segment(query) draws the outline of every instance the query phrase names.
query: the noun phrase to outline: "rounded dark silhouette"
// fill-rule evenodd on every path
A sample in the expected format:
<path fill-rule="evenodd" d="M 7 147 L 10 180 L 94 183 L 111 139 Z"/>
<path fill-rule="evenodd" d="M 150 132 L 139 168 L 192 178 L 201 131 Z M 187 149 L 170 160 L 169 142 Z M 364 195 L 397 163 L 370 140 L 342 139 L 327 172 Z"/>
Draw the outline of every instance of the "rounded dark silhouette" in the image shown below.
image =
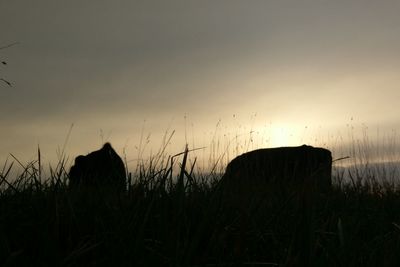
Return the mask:
<path fill-rule="evenodd" d="M 114 189 L 118 191 L 125 191 L 126 187 L 126 172 L 124 164 L 122 160 L 112 147 L 110 143 L 105 143 L 101 149 L 90 153 L 85 156 L 81 155 L 75 158 L 75 163 L 71 168 L 69 174 L 69 186 L 72 190 L 83 189 L 90 189 L 94 188 L 101 189 Z"/>
<path fill-rule="evenodd" d="M 297 147 L 280 147 L 276 148 L 260 149 L 245 153 L 232 160 L 228 165 L 225 173 L 221 181 L 225 187 L 230 189 L 235 188 L 241 190 L 246 190 L 250 188 L 262 190 L 263 185 L 270 185 L 284 187 L 292 187 L 307 184 L 317 189 L 323 190 L 331 188 L 331 177 L 332 159 L 331 152 L 326 149 L 304 145 Z"/>

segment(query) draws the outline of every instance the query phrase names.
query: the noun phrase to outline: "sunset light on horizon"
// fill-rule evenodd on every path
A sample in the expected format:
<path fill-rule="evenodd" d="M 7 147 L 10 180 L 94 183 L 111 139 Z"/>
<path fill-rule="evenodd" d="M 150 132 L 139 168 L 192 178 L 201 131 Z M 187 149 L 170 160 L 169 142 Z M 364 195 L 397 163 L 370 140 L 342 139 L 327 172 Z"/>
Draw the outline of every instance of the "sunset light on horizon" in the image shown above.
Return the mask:
<path fill-rule="evenodd" d="M 70 159 L 98 148 L 106 141 L 110 141 L 119 153 L 125 153 L 129 162 L 137 160 L 141 136 L 150 139 L 143 155 L 151 156 L 159 149 L 165 132 L 175 131 L 168 150 L 171 155 L 181 152 L 187 142 L 192 148 L 205 147 L 204 157 L 209 157 L 216 137 L 222 143 L 231 138 L 230 156 L 261 147 L 294 146 L 305 144 L 327 147 L 333 150 L 337 157 L 345 156 L 352 140 L 362 140 L 365 127 L 372 141 L 379 131 L 381 137 L 393 139 L 400 126 L 398 103 L 400 96 L 399 81 L 400 3 L 393 1 L 348 1 L 344 2 L 322 1 L 215 1 L 103 1 L 94 3 L 78 1 L 65 2 L 45 0 L 33 3 L 21 0 L 1 2 L 0 7 L 3 12 L 0 22 L 1 28 L 0 59 L 8 64 L 1 66 L 0 77 L 12 84 L 0 83 L 1 106 L 0 161 L 5 161 L 12 154 L 24 162 L 34 159 L 38 145 L 47 162 L 58 162 L 57 151 L 66 143 L 65 152 Z"/>

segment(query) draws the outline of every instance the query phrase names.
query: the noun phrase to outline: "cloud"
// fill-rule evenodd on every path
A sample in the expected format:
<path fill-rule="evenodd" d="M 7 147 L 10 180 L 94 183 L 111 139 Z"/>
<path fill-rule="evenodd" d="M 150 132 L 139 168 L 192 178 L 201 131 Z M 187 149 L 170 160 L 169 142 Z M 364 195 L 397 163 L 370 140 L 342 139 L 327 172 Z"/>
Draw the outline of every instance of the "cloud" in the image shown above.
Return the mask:
<path fill-rule="evenodd" d="M 0 124 L 9 126 L 0 137 L 6 139 L 16 131 L 26 133 L 17 138 L 32 140 L 43 134 L 40 130 L 53 134 L 63 126 L 67 127 L 75 121 L 92 134 L 105 125 L 127 132 L 126 121 L 131 117 L 133 130 L 137 131 L 137 123 L 145 119 L 153 120 L 157 125 L 188 113 L 198 119 L 200 128 L 214 123 L 219 119 L 233 114 L 257 112 L 267 120 L 285 120 L 298 123 L 322 121 L 327 124 L 339 125 L 343 119 L 353 115 L 371 123 L 380 121 L 392 125 L 396 121 L 395 102 L 398 97 L 398 80 L 393 74 L 400 70 L 398 49 L 400 45 L 399 24 L 400 3 L 396 1 L 263 1 L 235 1 L 61 1 L 39 0 L 32 3 L 20 0 L 1 2 L 1 16 L 2 40 L 9 42 L 19 41 L 19 45 L 0 52 L 7 57 L 7 78 L 16 85 L 12 88 L 0 88 Z"/>

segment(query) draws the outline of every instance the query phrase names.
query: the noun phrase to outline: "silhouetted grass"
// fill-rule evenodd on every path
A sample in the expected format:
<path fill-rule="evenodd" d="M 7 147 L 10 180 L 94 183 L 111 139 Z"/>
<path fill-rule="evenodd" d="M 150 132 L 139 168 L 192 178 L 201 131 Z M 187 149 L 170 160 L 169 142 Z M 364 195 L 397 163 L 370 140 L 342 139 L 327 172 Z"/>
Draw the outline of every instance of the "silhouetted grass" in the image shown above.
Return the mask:
<path fill-rule="evenodd" d="M 93 190 L 82 192 L 69 192 L 64 159 L 51 171 L 49 177 L 43 177 L 39 151 L 37 160 L 26 165 L 21 175 L 12 179 L 8 176 L 10 165 L 6 163 L 1 173 L 0 188 L 0 266 L 239 266 L 285 266 L 306 264 L 310 266 L 400 266 L 400 194 L 395 187 L 372 182 L 380 177 L 369 177 L 368 182 L 359 182 L 363 177 L 352 174 L 353 182 L 337 184 L 331 192 L 316 194 L 309 198 L 301 189 L 284 198 L 273 188 L 265 188 L 265 194 L 239 206 L 220 197 L 217 174 L 197 174 L 193 172 L 194 163 L 190 166 L 184 158 L 188 155 L 187 149 L 181 156 L 163 158 L 162 152 L 144 164 L 138 164 L 138 171 L 131 176 L 127 194 L 113 195 Z M 178 157 L 181 164 L 178 172 L 174 171 Z M 337 181 L 343 181 L 343 177 L 335 177 Z"/>

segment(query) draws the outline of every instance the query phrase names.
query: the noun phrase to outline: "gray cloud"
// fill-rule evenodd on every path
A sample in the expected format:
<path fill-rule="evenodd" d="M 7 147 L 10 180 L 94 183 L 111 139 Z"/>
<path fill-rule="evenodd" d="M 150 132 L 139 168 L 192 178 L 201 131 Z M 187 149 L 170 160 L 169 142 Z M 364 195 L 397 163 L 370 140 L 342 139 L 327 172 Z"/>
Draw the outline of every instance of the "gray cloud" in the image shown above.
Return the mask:
<path fill-rule="evenodd" d="M 47 121 L 46 129 L 53 134 L 52 126 L 78 122 L 85 125 L 89 119 L 93 128 L 108 124 L 128 131 L 120 118 L 132 117 L 133 122 L 153 118 L 156 124 L 158 120 L 192 114 L 205 124 L 236 113 L 257 112 L 269 119 L 314 121 L 321 120 L 338 124 L 345 118 L 357 116 L 372 124 L 381 121 L 392 126 L 397 119 L 395 101 L 399 98 L 398 81 L 394 74 L 400 69 L 398 48 L 400 44 L 400 2 L 396 1 L 238 1 L 57 1 L 43 0 L 33 1 L 14 0 L 0 2 L 0 17 L 1 41 L 5 43 L 19 41 L 20 45 L 0 51 L 0 57 L 5 57 L 10 64 L 0 72 L 16 84 L 14 88 L 0 88 L 0 124 L 9 126 L 1 138 L 10 137 L 17 127 L 21 132 L 26 124 L 26 139 L 32 138 L 30 125 Z M 308 109 L 313 104 L 318 112 Z"/>

